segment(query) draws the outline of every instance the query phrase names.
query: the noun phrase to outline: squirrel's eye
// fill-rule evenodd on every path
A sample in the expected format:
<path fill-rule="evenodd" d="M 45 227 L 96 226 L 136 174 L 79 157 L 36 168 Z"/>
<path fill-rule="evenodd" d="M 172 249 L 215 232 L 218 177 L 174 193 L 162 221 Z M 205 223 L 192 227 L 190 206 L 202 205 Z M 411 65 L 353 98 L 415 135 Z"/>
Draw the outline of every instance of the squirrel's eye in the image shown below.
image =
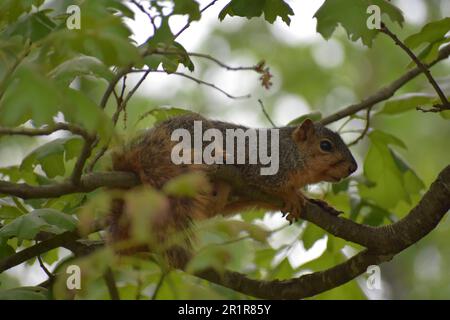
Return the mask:
<path fill-rule="evenodd" d="M 322 140 L 320 143 L 320 149 L 325 152 L 329 152 L 331 151 L 333 147 L 332 148 L 332 143 L 330 141 L 326 140 Z"/>

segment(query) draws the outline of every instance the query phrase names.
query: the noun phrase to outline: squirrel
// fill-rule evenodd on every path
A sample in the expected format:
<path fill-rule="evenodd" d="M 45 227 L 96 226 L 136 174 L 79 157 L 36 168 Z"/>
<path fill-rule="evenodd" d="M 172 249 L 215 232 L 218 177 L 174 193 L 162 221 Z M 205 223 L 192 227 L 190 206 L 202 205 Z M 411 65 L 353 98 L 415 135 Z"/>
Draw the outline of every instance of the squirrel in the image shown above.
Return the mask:
<path fill-rule="evenodd" d="M 160 244 L 168 242 L 169 234 L 174 232 L 188 230 L 192 221 L 224 214 L 236 213 L 255 207 L 280 211 L 287 214 L 287 218 L 291 223 L 301 217 L 301 213 L 307 200 L 313 201 L 334 213 L 332 208 L 320 200 L 307 199 L 300 190 L 307 185 L 324 181 L 329 182 L 336 182 L 348 176 L 357 169 L 357 163 L 346 145 L 338 134 L 320 124 L 307 119 L 297 126 L 290 126 L 275 128 L 278 132 L 279 170 L 273 175 L 261 175 L 261 163 L 249 164 L 249 151 L 243 164 L 233 162 L 229 165 L 225 158 L 231 153 L 225 148 L 218 151 L 224 159 L 223 163 L 213 163 L 175 164 L 171 157 L 173 149 L 178 142 L 171 139 L 173 131 L 177 129 L 185 129 L 193 136 L 195 121 L 202 121 L 202 134 L 209 129 L 216 129 L 225 135 L 229 129 L 238 129 L 247 130 L 247 127 L 220 121 L 209 120 L 196 113 L 191 113 L 170 118 L 149 129 L 134 140 L 113 153 L 113 170 L 130 171 L 138 175 L 142 183 L 161 190 L 168 181 L 183 174 L 199 171 L 208 177 L 211 188 L 203 190 L 193 197 L 181 197 L 169 196 L 169 209 L 156 215 L 150 224 L 155 241 Z M 124 199 L 115 199 L 112 208 L 111 232 L 113 241 L 129 238 L 129 222 L 124 214 Z M 278 208 L 264 202 L 251 199 L 233 188 L 233 184 L 228 180 L 219 178 L 225 174 L 229 176 L 230 171 L 232 176 L 245 182 L 245 189 L 254 189 L 283 200 L 284 205 Z M 182 269 L 191 258 L 189 239 L 182 244 L 165 245 L 163 252 L 170 264 Z M 250 150 L 249 139 L 245 139 L 246 150 Z M 233 152 L 234 161 L 239 152 Z M 209 143 L 203 141 L 203 148 Z M 192 155 L 198 151 L 191 149 Z M 255 129 L 258 133 L 264 129 Z"/>

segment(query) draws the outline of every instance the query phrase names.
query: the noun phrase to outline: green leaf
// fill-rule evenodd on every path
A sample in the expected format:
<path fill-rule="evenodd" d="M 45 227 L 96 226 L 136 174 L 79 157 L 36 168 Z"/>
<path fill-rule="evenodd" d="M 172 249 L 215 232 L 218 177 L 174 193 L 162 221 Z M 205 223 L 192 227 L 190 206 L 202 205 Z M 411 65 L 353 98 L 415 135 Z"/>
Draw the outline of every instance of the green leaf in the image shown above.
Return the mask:
<path fill-rule="evenodd" d="M 192 273 L 212 267 L 220 272 L 226 269 L 231 270 L 238 270 L 243 267 L 244 267 L 254 259 L 252 254 L 253 250 L 252 246 L 250 246 L 248 241 L 240 241 L 224 245 L 209 245 L 201 249 L 188 264 L 186 269 L 188 273 Z"/>
<path fill-rule="evenodd" d="M 160 27 L 156 30 L 155 34 L 148 40 L 147 45 L 152 48 L 155 48 L 159 46 L 169 46 L 173 44 L 174 40 L 174 36 L 169 25 L 169 21 L 167 17 L 164 17 L 161 22 L 161 23 Z"/>
<path fill-rule="evenodd" d="M 263 219 L 264 215 L 266 214 L 267 210 L 263 209 L 254 208 L 250 208 L 248 209 L 244 209 L 246 210 L 240 213 L 242 213 L 241 215 L 242 219 L 246 222 L 251 222 L 257 219 Z"/>
<path fill-rule="evenodd" d="M 378 143 L 378 142 L 385 145 L 393 145 L 406 149 L 406 146 L 403 141 L 396 137 L 383 131 L 376 130 L 369 134 L 369 135 L 371 139 L 374 143 Z"/>
<path fill-rule="evenodd" d="M 27 13 L 32 9 L 33 2 L 29 0 L 3 0 L 0 4 L 0 21 L 5 19 L 7 23 L 15 22 L 23 13 Z"/>
<path fill-rule="evenodd" d="M 302 241 L 305 249 L 307 250 L 309 249 L 313 246 L 316 241 L 320 239 L 326 234 L 324 230 L 311 223 L 307 223 L 306 227 L 303 232 L 302 235 Z"/>
<path fill-rule="evenodd" d="M 5 258 L 10 256 L 14 254 L 15 254 L 15 252 L 14 248 L 7 244 L 6 242 L 2 244 L 0 241 L 0 260 L 5 259 Z"/>
<path fill-rule="evenodd" d="M 273 261 L 277 253 L 277 251 L 273 249 L 264 249 L 256 251 L 255 255 L 255 259 L 254 261 L 258 267 L 259 268 L 261 268 L 270 269 L 272 265 L 272 261 Z"/>
<path fill-rule="evenodd" d="M 4 204 L 0 202 L 0 219 L 13 219 L 18 217 L 24 213 L 17 208 L 17 207 L 5 204 Z"/>
<path fill-rule="evenodd" d="M 46 208 L 44 209 L 38 209 L 30 213 L 36 215 L 41 218 L 47 223 L 52 226 L 54 226 L 64 231 L 74 231 L 77 226 L 77 220 L 70 215 L 63 213 L 53 209 Z"/>
<path fill-rule="evenodd" d="M 430 105 L 435 98 L 433 95 L 422 93 L 409 93 L 393 98 L 386 102 L 383 108 L 378 114 L 396 114 L 408 111 L 414 109 L 419 106 Z"/>
<path fill-rule="evenodd" d="M 48 289 L 41 287 L 21 287 L 17 288 L 5 290 L 0 290 L 0 300 L 48 300 Z"/>
<path fill-rule="evenodd" d="M 62 108 L 62 112 L 64 113 L 65 119 L 69 122 L 78 124 L 84 128 L 89 132 L 99 134 L 102 138 L 107 139 L 114 133 L 114 127 L 111 118 L 107 116 L 103 109 L 99 108 L 87 95 L 80 91 L 70 88 L 60 88 L 60 91 L 64 93 L 65 99 Z"/>
<path fill-rule="evenodd" d="M 23 20 L 16 24 L 12 25 L 11 29 L 5 31 L 12 36 L 17 35 L 22 35 L 25 39 L 29 39 L 33 42 L 40 40 L 48 35 L 55 29 L 56 25 L 43 11 L 39 11 L 27 16 Z"/>
<path fill-rule="evenodd" d="M 219 14 L 219 19 L 222 20 L 224 19 L 226 15 L 235 16 L 235 15 L 243 17 L 247 17 L 249 19 L 253 17 L 259 17 L 262 13 L 265 2 L 265 0 L 250 0 L 246 1 L 240 0 L 233 0 L 229 2 Z"/>
<path fill-rule="evenodd" d="M 370 208 L 369 209 L 369 210 L 364 216 L 362 223 L 366 225 L 374 226 L 378 226 L 382 225 L 385 220 L 389 219 L 390 213 L 390 212 L 380 207 L 366 203 L 366 207 Z"/>
<path fill-rule="evenodd" d="M 169 195 L 183 197 L 193 197 L 203 191 L 207 192 L 210 188 L 209 181 L 205 175 L 198 172 L 191 172 L 176 177 L 172 179 L 165 184 L 163 189 L 165 193 Z"/>
<path fill-rule="evenodd" d="M 52 209 L 38 209 L 17 218 L 0 229 L 0 240 L 6 240 L 12 237 L 17 237 L 19 241 L 26 240 L 33 240 L 40 231 L 46 231 L 55 234 L 59 234 L 68 231 L 74 231 L 77 225 L 77 221 L 71 216 Z"/>
<path fill-rule="evenodd" d="M 194 0 L 174 0 L 174 9 L 172 13 L 172 15 L 185 15 L 185 14 L 189 15 L 189 19 L 190 21 L 199 20 L 201 16 L 201 15 L 198 2 Z"/>
<path fill-rule="evenodd" d="M 440 112 L 441 117 L 445 119 L 450 119 L 450 111 L 444 111 Z"/>
<path fill-rule="evenodd" d="M 168 210 L 168 201 L 166 197 L 157 190 L 147 187 L 143 187 L 138 190 L 134 189 L 133 192 L 126 193 L 125 200 L 126 215 L 131 218 L 131 230 L 132 240 L 142 241 L 143 242 L 151 240 L 153 235 L 148 232 L 149 225 L 149 221 L 152 221 L 154 215 Z M 92 217 L 92 211 L 86 213 Z"/>
<path fill-rule="evenodd" d="M 59 106 L 62 99 L 59 91 L 55 85 L 48 79 L 41 75 L 41 71 L 30 66 L 20 68 L 17 72 L 16 76 L 12 81 L 6 91 L 3 101 L 0 105 L 0 125 L 9 126 L 16 126 L 32 119 L 35 125 L 39 126 L 53 122 L 53 118 L 59 110 Z"/>
<path fill-rule="evenodd" d="M 293 276 L 295 271 L 292 267 L 287 257 L 283 261 L 274 268 L 271 274 L 271 278 L 280 280 L 291 279 Z"/>
<path fill-rule="evenodd" d="M 403 174 L 403 176 L 405 187 L 409 194 L 417 194 L 425 188 L 425 184 L 418 176 L 414 170 L 396 153 L 391 150 L 391 154 L 397 165 Z"/>
<path fill-rule="evenodd" d="M 295 15 L 292 9 L 284 0 L 232 0 L 225 6 L 219 14 L 219 19 L 222 20 L 227 16 L 225 15 L 245 17 L 249 19 L 261 16 L 264 12 L 265 20 L 272 24 L 279 16 L 288 26 L 290 23 L 290 16 Z"/>
<path fill-rule="evenodd" d="M 93 57 L 85 56 L 78 56 L 66 61 L 59 65 L 49 73 L 49 77 L 53 79 L 59 83 L 64 86 L 69 86 L 74 79 L 79 76 L 94 76 L 105 79 L 109 82 L 113 76 L 113 72 L 98 59 Z"/>
<path fill-rule="evenodd" d="M 438 58 L 439 54 L 439 49 L 442 45 L 447 43 L 450 42 L 450 38 L 443 38 L 443 39 L 432 43 L 426 46 L 417 56 L 421 61 L 427 64 L 429 64 Z M 411 68 L 416 66 L 417 64 L 413 61 L 412 61 L 408 64 L 408 68 Z"/>
<path fill-rule="evenodd" d="M 51 265 L 57 261 L 58 261 L 59 257 L 59 248 L 57 248 L 47 252 L 42 255 L 42 260 L 46 263 L 50 265 Z"/>
<path fill-rule="evenodd" d="M 402 25 L 404 20 L 402 13 L 399 9 L 390 3 L 384 0 L 355 0 L 351 1 L 345 0 L 326 0 L 313 17 L 317 18 L 317 30 L 325 39 L 329 39 L 338 25 L 341 25 L 346 31 L 350 40 L 355 41 L 361 39 L 364 44 L 370 47 L 374 39 L 379 31 L 375 29 L 370 30 L 367 26 L 367 20 L 369 16 L 367 12 L 367 8 L 372 5 L 377 5 L 380 9 L 382 13 L 387 15 L 392 21 Z"/>
<path fill-rule="evenodd" d="M 263 9 L 266 21 L 267 21 L 272 24 L 277 18 L 277 17 L 281 17 L 282 20 L 289 26 L 291 21 L 290 16 L 294 15 L 294 13 L 292 9 L 285 1 L 279 0 L 266 0 L 265 5 Z"/>
<path fill-rule="evenodd" d="M 417 191 L 421 186 L 421 181 L 409 167 L 404 162 L 400 161 L 398 156 L 389 148 L 389 145 L 396 145 L 404 148 L 406 146 L 398 138 L 380 131 L 375 131 L 368 135 L 372 143 L 370 147 L 364 163 L 364 176 L 376 185 L 372 186 L 361 184 L 358 185 L 359 190 L 362 197 L 372 200 L 384 209 L 391 209 L 395 207 L 399 201 L 403 200 L 409 204 L 411 192 Z M 406 185 L 410 182 L 414 183 L 411 187 Z"/>
<path fill-rule="evenodd" d="M 199 226 L 198 232 L 203 244 L 220 243 L 231 239 L 232 240 L 245 236 L 260 242 L 266 242 L 267 237 L 270 235 L 270 232 L 262 227 L 252 223 L 238 220 L 234 220 L 212 219 Z"/>
<path fill-rule="evenodd" d="M 345 192 L 348 190 L 350 181 L 352 179 L 346 179 L 342 181 L 341 182 L 332 184 L 332 190 L 334 194 L 337 194 L 341 192 Z"/>
<path fill-rule="evenodd" d="M 192 111 L 180 108 L 172 107 L 174 108 L 156 108 L 149 111 L 144 114 L 137 120 L 136 125 L 138 125 L 140 121 L 150 116 L 150 117 L 154 119 L 153 123 L 151 124 L 155 125 L 168 119 L 173 117 L 182 115 L 190 113 L 192 113 Z M 144 126 L 147 127 L 147 124 Z"/>
<path fill-rule="evenodd" d="M 317 111 L 318 112 L 314 112 L 297 117 L 299 118 L 294 118 L 296 119 L 290 121 L 287 125 L 290 126 L 300 125 L 304 120 L 309 119 L 313 121 L 317 121 L 322 119 L 322 115 L 321 112 Z"/>
<path fill-rule="evenodd" d="M 0 168 L 0 174 L 8 177 L 11 182 L 17 182 L 20 180 L 22 180 L 27 183 L 32 184 L 36 184 L 40 183 L 40 180 L 42 176 L 36 174 L 30 170 L 25 169 L 27 170 L 22 169 L 18 166 L 9 166 L 11 167 Z"/>
<path fill-rule="evenodd" d="M 64 155 L 66 151 L 66 145 L 68 146 L 69 152 L 66 156 L 67 160 L 74 156 L 74 154 L 79 154 L 82 144 L 82 139 L 77 136 L 72 136 L 65 138 L 59 138 L 51 141 L 37 148 L 24 158 L 21 165 L 21 169 L 27 170 L 31 170 L 38 164 L 40 164 L 45 173 L 49 178 L 53 178 L 57 176 L 62 176 L 65 174 Z"/>
<path fill-rule="evenodd" d="M 420 32 L 417 33 L 410 36 L 404 41 L 406 45 L 412 49 L 416 48 L 422 44 L 427 43 L 432 44 L 441 41 L 445 39 L 445 35 L 450 31 L 450 17 L 447 17 L 441 20 L 431 22 L 427 24 L 422 28 Z"/>
<path fill-rule="evenodd" d="M 137 63 L 141 62 L 141 56 L 138 48 L 130 38 L 131 32 L 121 15 L 116 13 L 122 6 L 118 0 L 98 0 L 96 1 L 84 1 L 79 4 L 81 12 L 81 28 L 78 30 L 68 30 L 63 23 L 59 29 L 46 38 L 43 44 L 41 56 L 46 58 L 49 64 L 55 66 L 71 58 L 80 53 L 89 56 L 95 57 L 103 62 L 106 66 L 117 66 L 122 67 L 127 66 L 131 63 Z"/>

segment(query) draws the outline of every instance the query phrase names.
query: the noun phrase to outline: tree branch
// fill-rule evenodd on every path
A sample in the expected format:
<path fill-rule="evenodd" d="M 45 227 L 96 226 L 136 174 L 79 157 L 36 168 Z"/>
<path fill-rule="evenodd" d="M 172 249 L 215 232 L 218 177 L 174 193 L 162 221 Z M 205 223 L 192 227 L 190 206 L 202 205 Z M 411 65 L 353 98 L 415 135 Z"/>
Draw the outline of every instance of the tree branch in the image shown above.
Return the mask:
<path fill-rule="evenodd" d="M 69 243 L 77 240 L 79 236 L 74 232 L 65 232 L 52 238 L 38 243 L 34 245 L 16 253 L 0 261 L 0 273 L 1 273 L 32 258 L 40 255 L 53 249 L 60 247 L 64 247 L 66 243 Z"/>
<path fill-rule="evenodd" d="M 431 74 L 431 73 L 427 66 L 421 62 L 419 58 L 414 54 L 412 50 L 407 47 L 395 34 L 388 29 L 384 23 L 381 26 L 380 31 L 390 37 L 395 43 L 397 45 L 403 50 L 404 50 L 417 66 L 425 75 L 432 86 L 442 101 L 442 105 L 436 105 L 432 107 L 438 112 L 444 110 L 450 109 L 450 105 L 445 95 L 442 91 L 438 84 Z"/>
<path fill-rule="evenodd" d="M 219 273 L 211 269 L 205 270 L 196 274 L 198 276 L 209 281 L 258 298 L 281 299 L 299 299 L 312 296 L 345 283 L 366 271 L 368 266 L 381 263 L 389 260 L 395 255 L 418 241 L 434 229 L 450 208 L 450 166 L 447 166 L 439 175 L 437 179 L 430 187 L 416 207 L 403 219 L 389 226 L 375 227 L 361 225 L 350 220 L 330 215 L 327 211 L 313 203 L 308 203 L 303 214 L 304 219 L 316 224 L 325 230 L 336 236 L 362 245 L 368 248 L 345 262 L 327 270 L 306 275 L 293 279 L 281 281 L 276 280 L 270 281 L 253 280 L 240 273 L 232 272 Z M 26 249 L 0 261 L 0 273 L 33 257 L 60 246 L 71 247 L 70 243 L 75 243 L 78 235 L 71 233 L 64 233 Z M 265 197 L 267 202 L 276 206 L 281 204 L 280 199 Z M 237 181 L 238 185 L 242 187 L 241 181 Z"/>
<path fill-rule="evenodd" d="M 82 149 L 74 168 L 71 176 L 71 180 L 73 185 L 79 185 L 80 183 L 81 177 L 83 173 L 83 169 L 86 163 L 92 152 L 93 142 L 94 144 L 95 138 L 90 136 L 88 137 L 84 137 L 84 141 Z"/>
<path fill-rule="evenodd" d="M 191 21 L 189 20 L 186 25 L 181 28 L 174 36 L 174 39 L 178 38 L 187 28 L 189 28 Z M 203 8 L 200 11 L 200 13 L 202 13 L 215 4 L 218 0 L 214 0 L 208 4 Z"/>
<path fill-rule="evenodd" d="M 110 293 L 111 300 L 120 300 L 120 297 L 119 292 L 116 285 L 114 274 L 111 268 L 112 267 L 108 267 L 105 272 L 103 276 L 108 289 L 109 295 Z"/>
<path fill-rule="evenodd" d="M 241 96 L 235 96 L 230 94 L 224 90 L 216 86 L 216 85 L 194 77 L 184 73 L 180 72 L 171 72 L 173 73 L 169 73 L 169 75 L 177 75 L 183 77 L 184 77 L 197 83 L 201 85 L 209 86 L 210 87 L 222 93 L 231 99 L 245 99 L 250 97 L 251 95 L 250 94 Z M 167 73 L 163 70 L 157 70 L 144 69 L 140 70 L 133 70 L 129 72 L 132 72 L 137 73 L 142 72 L 149 73 L 147 72 L 160 73 Z"/>
<path fill-rule="evenodd" d="M 275 300 L 286 299 L 290 300 L 307 298 L 337 287 L 351 280 L 365 272 L 370 265 L 377 265 L 383 262 L 390 260 L 392 256 L 375 255 L 366 250 L 356 255 L 345 262 L 326 270 L 304 275 L 298 278 L 286 280 L 276 280 L 268 281 L 251 279 L 240 273 L 227 271 L 221 274 L 213 269 L 207 269 L 195 275 L 208 281 L 247 295 L 262 299 L 271 299 Z"/>
<path fill-rule="evenodd" d="M 368 108 L 378 103 L 386 100 L 392 97 L 396 92 L 400 88 L 423 72 L 419 67 L 415 67 L 417 68 L 412 69 L 396 80 L 387 86 L 382 88 L 374 94 L 365 99 L 357 104 L 351 105 L 339 111 L 324 118 L 319 122 L 326 125 L 339 120 L 348 116 L 355 114 L 360 111 Z M 450 44 L 440 50 L 438 58 L 426 66 L 430 68 L 439 62 L 447 58 L 450 54 Z"/>
<path fill-rule="evenodd" d="M 55 123 L 57 124 L 41 127 L 43 128 L 25 128 L 27 127 L 12 128 L 0 127 L 0 135 L 15 135 L 34 136 L 38 136 L 49 135 L 57 131 L 64 130 L 83 137 L 86 138 L 90 137 L 89 133 L 82 128 L 74 124 L 66 123 Z"/>
<path fill-rule="evenodd" d="M 370 128 L 370 121 L 371 113 L 373 106 L 371 106 L 367 109 L 366 114 L 366 121 L 364 129 L 362 131 L 358 137 L 353 141 L 346 145 L 349 147 L 350 147 L 357 144 L 357 143 L 363 139 L 368 132 Z"/>
<path fill-rule="evenodd" d="M 97 172 L 82 176 L 78 185 L 75 184 L 71 181 L 38 186 L 34 186 L 23 183 L 14 183 L 6 181 L 0 181 L 0 194 L 15 196 L 24 199 L 49 198 L 56 198 L 68 194 L 80 192 L 90 192 L 100 187 L 121 188 L 129 188 L 137 185 L 141 182 L 138 177 L 132 173 L 126 172 Z"/>

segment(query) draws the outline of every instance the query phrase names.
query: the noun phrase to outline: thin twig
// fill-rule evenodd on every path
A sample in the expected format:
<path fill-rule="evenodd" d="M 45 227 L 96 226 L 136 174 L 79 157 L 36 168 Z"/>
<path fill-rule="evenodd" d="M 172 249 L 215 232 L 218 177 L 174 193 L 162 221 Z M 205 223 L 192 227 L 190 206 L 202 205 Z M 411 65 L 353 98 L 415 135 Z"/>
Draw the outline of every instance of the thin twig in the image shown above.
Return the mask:
<path fill-rule="evenodd" d="M 138 272 L 137 281 L 136 291 L 135 300 L 140 300 L 142 296 L 141 291 L 142 291 L 142 287 L 143 283 L 141 277 L 141 271 L 139 267 L 137 267 L 134 269 Z"/>
<path fill-rule="evenodd" d="M 141 85 L 144 82 L 151 70 L 147 70 L 133 88 L 133 89 L 129 91 L 125 99 L 121 98 L 122 102 L 118 107 L 115 114 L 113 116 L 113 122 L 115 126 L 117 122 L 121 111 L 125 110 L 128 102 Z"/>
<path fill-rule="evenodd" d="M 125 74 L 122 79 L 122 85 L 121 92 L 119 98 L 120 104 L 122 103 L 126 88 L 127 74 Z"/>
<path fill-rule="evenodd" d="M 183 28 L 174 35 L 174 39 L 178 38 L 187 28 L 189 28 L 191 21 L 189 20 L 186 24 L 186 25 L 182 27 Z M 203 8 L 200 11 L 201 14 L 216 3 L 219 0 L 214 0 L 211 2 Z"/>
<path fill-rule="evenodd" d="M 153 293 L 151 300 L 156 300 L 157 295 L 162 286 L 164 280 L 167 274 L 164 270 L 163 272 L 162 270 L 161 275 L 157 284 L 154 292 Z"/>
<path fill-rule="evenodd" d="M 321 124 L 326 125 L 352 115 L 356 114 L 356 113 L 380 102 L 387 100 L 393 96 L 395 92 L 424 71 L 418 67 L 416 67 L 409 71 L 388 85 L 378 90 L 377 92 L 363 100 L 359 103 L 348 106 L 326 117 L 319 121 Z M 438 58 L 426 66 L 429 68 L 443 60 L 448 58 L 450 54 L 450 45 L 441 49 L 439 53 Z"/>
<path fill-rule="evenodd" d="M 341 132 L 344 128 L 352 119 L 352 117 L 348 117 L 350 118 L 347 118 L 337 130 L 338 133 L 342 133 Z"/>
<path fill-rule="evenodd" d="M 131 4 L 132 2 L 136 7 L 148 17 L 151 23 L 154 30 L 155 32 L 157 29 L 157 27 L 155 23 L 154 18 L 144 7 L 143 5 L 139 3 L 135 0 L 131 0 Z"/>
<path fill-rule="evenodd" d="M 112 119 L 114 126 L 117 124 L 121 111 L 125 110 L 128 102 L 146 78 L 150 72 L 149 71 L 144 73 L 144 74 L 141 78 L 133 88 L 127 95 L 124 100 L 123 98 L 126 76 L 124 76 L 124 83 L 122 89 L 121 95 L 119 98 L 120 103 L 117 107 L 116 111 L 113 115 Z M 94 157 L 89 165 L 88 164 L 87 171 L 92 172 L 95 165 L 105 153 L 108 149 L 109 143 L 111 142 L 107 142 L 97 153 Z"/>
<path fill-rule="evenodd" d="M 221 67 L 229 71 L 255 71 L 259 73 L 261 73 L 261 71 L 259 65 L 249 66 L 231 66 L 210 55 L 201 53 L 191 52 L 183 52 L 179 50 L 163 50 L 160 48 L 154 52 L 154 54 L 165 55 L 183 55 L 183 56 L 187 55 L 191 57 L 197 57 L 206 59 L 211 61 L 215 63 Z"/>
<path fill-rule="evenodd" d="M 431 84 L 442 101 L 442 105 L 437 105 L 433 106 L 433 110 L 434 109 L 438 112 L 444 110 L 450 109 L 450 104 L 446 96 L 441 89 L 428 68 L 413 52 L 413 51 L 406 46 L 393 32 L 389 30 L 385 24 L 382 24 L 380 31 L 385 34 L 389 36 L 395 43 L 397 45 L 404 50 L 415 63 L 418 67 L 425 75 Z"/>
<path fill-rule="evenodd" d="M 9 69 L 7 69 L 3 78 L 0 83 L 0 101 L 4 95 L 6 91 L 6 88 L 9 82 L 9 79 L 20 64 L 29 54 L 31 52 L 32 46 L 31 42 L 28 39 L 27 41 L 24 48 L 20 54 L 17 57 L 15 61 Z"/>
<path fill-rule="evenodd" d="M 37 259 L 42 270 L 45 272 L 49 279 L 55 278 L 54 277 L 54 276 L 46 267 L 43 261 L 42 260 L 41 255 L 39 255 L 38 254 Z"/>
<path fill-rule="evenodd" d="M 261 107 L 263 113 L 267 119 L 271 124 L 274 127 L 276 127 L 275 123 L 272 120 L 267 112 L 263 103 L 261 99 L 258 99 L 258 101 Z"/>
<path fill-rule="evenodd" d="M 80 154 L 78 158 L 72 173 L 71 177 L 72 183 L 77 186 L 80 182 L 84 167 L 86 163 L 92 152 L 92 147 L 95 140 L 95 138 L 93 137 L 87 137 L 89 138 L 85 138 L 81 153 Z"/>
<path fill-rule="evenodd" d="M 110 96 L 114 90 L 116 85 L 120 80 L 123 76 L 124 76 L 132 69 L 133 65 L 134 64 L 129 64 L 129 65 L 117 71 L 117 72 L 114 78 L 110 81 L 108 86 L 104 93 L 100 102 L 100 108 L 105 109 L 107 103 Z"/>
<path fill-rule="evenodd" d="M 357 144 L 358 142 L 364 138 L 368 131 L 370 127 L 370 114 L 373 107 L 374 106 L 372 106 L 368 108 L 366 114 L 366 123 L 364 128 L 360 135 L 353 141 L 346 146 L 350 147 Z"/>
<path fill-rule="evenodd" d="M 109 295 L 110 293 L 111 300 L 120 300 L 120 296 L 116 284 L 113 271 L 112 271 L 111 267 L 107 267 L 107 268 L 103 276 L 108 289 Z"/>
<path fill-rule="evenodd" d="M 203 85 L 208 86 L 222 93 L 231 99 L 246 99 L 251 97 L 251 95 L 250 94 L 239 96 L 235 96 L 216 86 L 216 85 L 194 77 L 181 72 L 173 72 L 168 75 L 177 75 L 191 80 L 199 84 Z M 167 73 L 163 70 L 154 70 L 145 69 L 141 70 L 133 70 L 129 72 L 133 72 L 136 73 L 143 72 L 163 73 Z"/>

